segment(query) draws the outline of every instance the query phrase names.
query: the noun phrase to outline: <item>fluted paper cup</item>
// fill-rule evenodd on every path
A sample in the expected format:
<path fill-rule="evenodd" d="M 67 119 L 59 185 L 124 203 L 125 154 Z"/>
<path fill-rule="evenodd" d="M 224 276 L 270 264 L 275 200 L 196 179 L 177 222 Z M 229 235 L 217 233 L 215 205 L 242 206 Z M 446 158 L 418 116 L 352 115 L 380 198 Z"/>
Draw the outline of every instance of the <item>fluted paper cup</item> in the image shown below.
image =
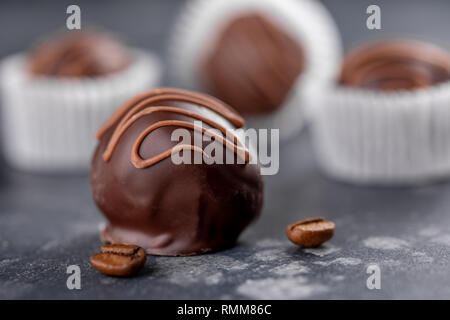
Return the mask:
<path fill-rule="evenodd" d="M 3 147 L 6 159 L 11 166 L 21 169 L 36 171 L 75 171 L 88 169 L 96 141 L 94 135 L 96 131 L 124 101 L 137 93 L 158 85 L 161 71 L 158 60 L 152 55 L 139 50 L 132 50 L 133 63 L 123 71 L 107 76 L 89 79 L 84 78 L 74 79 L 65 79 L 45 77 L 31 78 L 25 69 L 26 54 L 18 54 L 5 58 L 1 64 L 0 74 Z"/>
<path fill-rule="evenodd" d="M 411 91 L 402 91 L 389 93 L 343 88 L 337 88 L 325 95 L 315 111 L 314 117 L 313 134 L 318 157 L 321 165 L 328 174 L 339 179 L 356 183 L 369 184 L 418 184 L 450 176 L 450 81 L 430 88 Z"/>
<path fill-rule="evenodd" d="M 231 19 L 242 13 L 249 12 L 259 12 L 271 18 L 287 31 L 293 38 L 298 40 L 304 50 L 306 58 L 306 68 L 298 78 L 291 91 L 284 103 L 278 110 L 268 115 L 247 117 L 247 126 L 257 128 L 279 128 L 281 138 L 287 138 L 297 133 L 301 128 L 307 115 L 308 107 L 313 104 L 317 95 L 334 81 L 339 66 L 341 55 L 341 48 L 340 37 L 332 18 L 327 11 L 319 2 L 310 0 L 283 0 L 279 1 L 269 0 L 194 0 L 190 1 L 178 20 L 171 43 L 171 75 L 179 86 L 193 90 L 204 91 L 198 71 L 199 65 L 208 53 L 208 48 Z"/>

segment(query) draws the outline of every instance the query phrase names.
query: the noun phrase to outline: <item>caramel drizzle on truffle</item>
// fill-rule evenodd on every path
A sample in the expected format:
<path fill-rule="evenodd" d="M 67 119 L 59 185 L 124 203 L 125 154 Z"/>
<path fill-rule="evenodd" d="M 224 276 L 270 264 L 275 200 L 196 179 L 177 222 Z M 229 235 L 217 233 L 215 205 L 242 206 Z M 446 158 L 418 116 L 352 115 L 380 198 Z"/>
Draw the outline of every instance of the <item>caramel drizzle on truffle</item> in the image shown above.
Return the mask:
<path fill-rule="evenodd" d="M 406 40 L 383 40 L 354 49 L 346 55 L 341 72 L 340 83 L 346 86 L 371 89 L 388 90 L 399 90 L 424 88 L 450 80 L 450 55 L 446 51 L 434 46 L 419 42 Z"/>
<path fill-rule="evenodd" d="M 216 122 L 194 112 L 177 107 L 153 105 L 153 104 L 168 100 L 191 103 L 208 109 L 218 114 L 226 119 L 238 128 L 243 127 L 245 123 L 243 119 L 218 100 L 212 97 L 183 90 L 177 89 L 164 88 L 162 89 L 150 90 L 131 99 L 116 111 L 113 115 L 96 133 L 96 138 L 100 139 L 115 123 L 119 121 L 107 145 L 102 157 L 105 162 L 109 161 L 121 137 L 131 125 L 141 118 L 155 112 L 170 112 L 187 116 L 204 122 L 213 128 L 218 130 L 225 136 L 231 136 L 232 140 L 225 139 L 221 136 L 213 133 L 202 127 L 201 128 L 189 122 L 177 120 L 169 120 L 159 121 L 146 128 L 138 137 L 132 146 L 131 160 L 136 168 L 147 168 L 171 156 L 171 154 L 183 150 L 190 150 L 202 153 L 203 155 L 207 156 L 205 152 L 199 147 L 192 145 L 177 145 L 149 159 L 144 159 L 138 154 L 143 141 L 150 133 L 159 128 L 169 126 L 176 126 L 188 128 L 209 136 L 229 149 L 244 159 L 245 163 L 249 162 L 250 156 L 248 151 L 236 137 Z"/>

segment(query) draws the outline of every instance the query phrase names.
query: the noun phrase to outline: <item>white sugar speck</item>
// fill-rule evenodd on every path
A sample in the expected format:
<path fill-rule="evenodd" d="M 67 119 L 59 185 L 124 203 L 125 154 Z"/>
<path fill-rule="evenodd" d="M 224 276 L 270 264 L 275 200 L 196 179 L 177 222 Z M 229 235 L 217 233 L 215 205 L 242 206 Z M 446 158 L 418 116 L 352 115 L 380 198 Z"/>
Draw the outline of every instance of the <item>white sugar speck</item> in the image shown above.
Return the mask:
<path fill-rule="evenodd" d="M 276 247 L 282 245 L 282 241 L 276 239 L 272 239 L 269 238 L 265 239 L 264 239 L 256 243 L 256 246 L 263 248 Z"/>
<path fill-rule="evenodd" d="M 363 241 L 364 246 L 365 246 L 372 249 L 389 250 L 394 250 L 406 247 L 408 247 L 408 242 L 404 240 L 392 237 L 369 237 Z"/>
<path fill-rule="evenodd" d="M 272 261 L 287 257 L 287 256 L 286 252 L 281 249 L 267 249 L 255 253 L 254 256 L 255 259 L 261 261 Z"/>
<path fill-rule="evenodd" d="M 381 262 L 382 265 L 388 267 L 399 267 L 402 263 L 400 261 L 391 259 L 386 259 Z"/>
<path fill-rule="evenodd" d="M 329 266 L 335 264 L 337 264 L 347 266 L 353 266 L 358 265 L 362 263 L 362 260 L 358 258 L 354 258 L 348 257 L 350 258 L 341 257 L 336 259 L 328 261 L 317 261 L 313 263 L 318 265 L 325 266 Z"/>
<path fill-rule="evenodd" d="M 0 268 L 5 267 L 6 267 L 19 261 L 21 260 L 19 258 L 15 258 L 13 259 L 8 259 L 0 260 Z"/>
<path fill-rule="evenodd" d="M 247 280 L 237 288 L 237 292 L 242 295 L 255 299 L 304 299 L 328 291 L 327 287 L 321 284 L 312 284 L 308 283 L 307 279 L 303 277 L 289 277 L 285 278 L 270 278 L 254 280 Z"/>
<path fill-rule="evenodd" d="M 223 281 L 223 279 L 224 277 L 222 272 L 219 272 L 215 273 L 206 277 L 205 279 L 205 283 L 209 285 L 214 285 L 218 284 Z"/>
<path fill-rule="evenodd" d="M 155 270 L 152 275 L 154 277 L 167 277 L 169 282 L 184 286 L 190 285 L 193 283 L 204 282 L 205 284 L 212 285 L 221 283 L 224 278 L 223 271 L 230 272 L 238 272 L 242 270 L 247 269 L 249 265 L 241 261 L 225 255 L 217 255 L 212 258 L 205 256 L 200 256 L 185 258 L 180 258 L 178 264 L 172 264 L 168 267 Z"/>
<path fill-rule="evenodd" d="M 213 259 L 212 262 L 217 268 L 219 268 L 230 271 L 242 270 L 247 269 L 249 265 L 248 264 L 241 261 L 228 256 L 223 255 L 219 255 L 214 257 L 214 261 Z"/>
<path fill-rule="evenodd" d="M 411 254 L 412 257 L 414 257 L 414 260 L 420 263 L 432 263 L 434 260 L 434 258 L 429 256 L 424 252 L 422 252 L 416 251 Z"/>
<path fill-rule="evenodd" d="M 435 260 L 434 259 L 433 257 L 425 256 L 421 256 L 416 259 L 417 262 L 426 264 L 431 263 Z"/>
<path fill-rule="evenodd" d="M 315 255 L 321 257 L 334 253 L 340 250 L 340 248 L 328 245 L 325 245 L 318 248 L 307 248 L 303 249 L 304 252 Z"/>
<path fill-rule="evenodd" d="M 283 276 L 293 276 L 293 275 L 309 273 L 310 269 L 306 266 L 302 265 L 302 263 L 298 261 L 296 261 L 290 263 L 278 266 L 270 270 L 270 272 L 272 272 L 275 274 Z"/>
<path fill-rule="evenodd" d="M 448 234 L 443 234 L 432 238 L 431 240 L 432 242 L 441 244 L 445 245 L 450 246 L 450 235 Z"/>

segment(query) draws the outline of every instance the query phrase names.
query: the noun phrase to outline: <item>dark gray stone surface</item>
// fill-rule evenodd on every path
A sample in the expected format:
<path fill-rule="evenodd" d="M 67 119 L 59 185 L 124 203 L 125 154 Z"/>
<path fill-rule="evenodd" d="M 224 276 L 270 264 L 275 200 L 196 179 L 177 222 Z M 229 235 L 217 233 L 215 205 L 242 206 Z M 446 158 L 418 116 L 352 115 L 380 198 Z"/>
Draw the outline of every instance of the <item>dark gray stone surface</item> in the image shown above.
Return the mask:
<path fill-rule="evenodd" d="M 64 176 L 36 175 L 18 172 L 0 164 L 0 176 L 0 299 L 21 298 L 113 299 L 232 298 L 333 298 L 395 299 L 404 298 L 450 298 L 450 182 L 411 188 L 384 188 L 358 187 L 334 181 L 323 176 L 317 168 L 308 132 L 304 132 L 281 146 L 279 175 L 266 177 L 265 204 L 261 218 L 244 233 L 236 247 L 222 252 L 192 257 L 149 257 L 145 269 L 138 277 L 127 279 L 112 278 L 100 274 L 89 265 L 89 257 L 100 248 L 99 224 L 104 222 L 91 197 L 87 174 Z M 346 46 L 388 33 L 405 32 L 447 42 L 450 17 L 449 3 L 444 1 L 335 1 L 327 0 L 327 4 L 341 29 Z M 76 1 L 81 5 L 85 18 L 123 34 L 138 46 L 155 50 L 164 57 L 165 38 L 172 19 L 179 9 L 180 1 Z M 3 1 L 0 5 L 0 57 L 22 49 L 33 39 L 64 24 L 65 1 L 39 3 Z M 337 227 L 335 237 L 320 249 L 300 250 L 287 240 L 284 231 L 287 224 L 308 216 L 324 216 L 335 221 Z M 380 3 L 383 11 L 383 31 L 374 33 L 365 30 L 364 17 L 365 8 L 371 3 Z M 377 263 L 381 269 L 381 290 L 367 290 L 366 285 L 366 267 Z M 68 290 L 66 286 L 66 267 L 73 264 L 81 266 L 81 290 Z"/>

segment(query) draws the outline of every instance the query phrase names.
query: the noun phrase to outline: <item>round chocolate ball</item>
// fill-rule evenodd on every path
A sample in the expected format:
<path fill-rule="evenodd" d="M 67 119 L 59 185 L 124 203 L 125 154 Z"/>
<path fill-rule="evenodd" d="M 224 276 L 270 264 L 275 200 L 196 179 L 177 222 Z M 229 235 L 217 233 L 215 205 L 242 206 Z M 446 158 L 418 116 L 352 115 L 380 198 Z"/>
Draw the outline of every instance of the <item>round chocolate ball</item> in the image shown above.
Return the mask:
<path fill-rule="evenodd" d="M 90 31 L 73 31 L 45 41 L 30 52 L 28 59 L 28 69 L 31 74 L 37 76 L 44 76 L 72 78 L 105 76 L 125 69 L 131 63 L 131 57 L 125 48 L 118 42 L 107 35 Z"/>
<path fill-rule="evenodd" d="M 370 89 L 387 91 L 398 90 L 410 90 L 428 87 L 450 80 L 450 54 L 446 51 L 437 47 L 416 41 L 394 40 L 381 41 L 357 48 L 347 54 L 343 64 L 340 79 L 340 84 L 344 86 Z"/>
<path fill-rule="evenodd" d="M 236 134 L 231 139 L 221 140 L 219 135 L 210 141 L 203 141 L 200 149 L 193 149 L 195 134 L 203 132 L 193 125 L 195 121 L 201 121 L 204 129 L 217 129 L 222 133 L 244 126 L 244 121 L 234 110 L 218 100 L 206 95 L 175 89 L 156 89 L 139 95 L 125 103 L 105 124 L 97 133 L 99 143 L 92 162 L 91 173 L 91 184 L 94 200 L 110 222 L 101 235 L 104 241 L 114 243 L 136 244 L 144 248 L 148 254 L 167 255 L 192 255 L 225 248 L 233 245 L 242 231 L 259 215 L 263 200 L 263 185 L 259 166 L 251 161 L 252 155 Z M 222 151 L 223 160 L 234 159 L 230 164 L 194 162 L 196 154 L 201 154 L 208 145 Z M 189 131 L 190 142 L 183 141 L 181 149 L 179 140 L 171 139 L 174 131 L 181 128 Z M 175 164 L 171 157 L 173 151 L 181 155 L 188 152 L 191 163 Z"/>
<path fill-rule="evenodd" d="M 211 47 L 210 51 L 201 64 L 199 72 L 205 87 L 214 95 L 229 104 L 241 113 L 248 115 L 258 115 L 269 114 L 281 107 L 304 68 L 304 55 L 300 44 L 295 40 L 289 34 L 270 19 L 262 14 L 256 13 L 250 13 L 232 18 L 223 29 Z"/>

